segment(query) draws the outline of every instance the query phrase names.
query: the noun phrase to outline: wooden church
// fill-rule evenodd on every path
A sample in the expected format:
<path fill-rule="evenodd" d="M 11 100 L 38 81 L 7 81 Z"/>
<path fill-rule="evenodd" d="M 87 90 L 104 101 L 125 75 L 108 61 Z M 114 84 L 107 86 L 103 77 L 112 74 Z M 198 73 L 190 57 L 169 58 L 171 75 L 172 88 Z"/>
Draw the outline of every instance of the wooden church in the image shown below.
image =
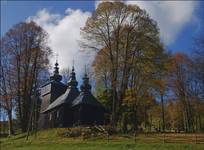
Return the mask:
<path fill-rule="evenodd" d="M 58 63 L 56 62 L 54 69 L 54 75 L 50 77 L 50 80 L 41 87 L 40 94 L 41 105 L 38 125 L 39 129 L 53 128 L 62 127 L 70 127 L 78 125 L 103 125 L 108 123 L 108 121 L 105 117 L 105 114 L 108 112 L 104 106 L 92 95 L 91 90 L 91 86 L 89 83 L 89 79 L 86 73 L 83 78 L 83 82 L 80 88 L 80 92 L 77 87 L 78 83 L 76 80 L 76 75 L 73 66 L 69 81 L 67 84 L 68 85 L 61 83 L 62 77 L 59 73 Z"/>

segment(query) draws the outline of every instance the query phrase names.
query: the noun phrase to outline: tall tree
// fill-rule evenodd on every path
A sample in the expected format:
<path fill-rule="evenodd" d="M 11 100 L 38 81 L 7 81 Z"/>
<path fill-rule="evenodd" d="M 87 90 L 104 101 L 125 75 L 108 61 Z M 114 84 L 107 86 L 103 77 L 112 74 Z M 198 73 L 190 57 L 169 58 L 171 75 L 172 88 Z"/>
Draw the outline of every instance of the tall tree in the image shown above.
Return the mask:
<path fill-rule="evenodd" d="M 9 135 L 10 135 L 14 134 L 12 118 L 12 114 L 14 110 L 14 90 L 13 86 L 14 82 L 12 79 L 12 73 L 10 69 L 12 69 L 9 67 L 11 67 L 8 61 L 8 56 L 4 50 L 3 49 L 2 45 L 1 44 L 0 57 L 0 92 L 0 106 L 4 109 L 7 114 L 8 120 L 8 131 Z"/>
<path fill-rule="evenodd" d="M 112 114 L 112 124 L 115 126 L 119 117 L 121 106 L 127 89 L 131 83 L 136 90 L 135 86 L 139 86 L 135 83 L 140 80 L 141 84 L 152 75 L 156 70 L 155 66 L 161 65 L 161 57 L 163 54 L 164 50 L 159 38 L 159 34 L 156 22 L 152 20 L 146 12 L 135 5 L 127 5 L 121 2 L 104 2 L 98 5 L 96 11 L 92 15 L 87 21 L 85 26 L 82 30 L 82 36 L 84 37 L 84 41 L 82 41 L 82 46 L 91 48 L 98 51 L 95 63 L 96 71 L 100 71 L 102 79 L 103 79 L 105 84 L 105 88 L 109 88 L 112 94 L 112 108 L 111 106 Z M 135 91 L 134 94 L 138 94 Z"/>
<path fill-rule="evenodd" d="M 171 86 L 175 95 L 177 99 L 181 101 L 182 105 L 183 113 L 184 129 L 187 131 L 192 131 L 193 127 L 193 117 L 191 99 L 191 93 L 189 90 L 192 80 L 191 71 L 192 73 L 192 60 L 186 55 L 182 53 L 177 53 L 173 56 L 172 61 L 172 67 L 170 75 L 170 78 Z"/>
<path fill-rule="evenodd" d="M 22 131 L 25 132 L 27 128 L 30 114 L 31 110 L 31 98 L 36 92 L 40 82 L 43 78 L 42 73 L 48 68 L 49 62 L 48 58 L 51 53 L 51 49 L 47 46 L 47 34 L 41 27 L 37 25 L 33 22 L 24 22 L 17 24 L 8 31 L 2 38 L 2 46 L 4 50 L 8 57 L 7 61 L 9 66 L 13 73 L 13 80 L 14 82 L 13 87 L 15 88 L 16 94 L 15 92 L 16 97 L 15 97 L 17 104 L 17 115 Z"/>
<path fill-rule="evenodd" d="M 204 11 L 203 9 L 200 9 L 199 13 L 198 11 L 199 18 L 200 16 L 199 31 L 194 40 L 194 54 L 193 58 L 194 66 L 194 76 L 193 81 L 194 85 L 191 89 L 192 95 L 194 95 L 194 99 L 193 97 L 195 103 L 194 103 L 196 107 L 196 119 L 195 117 L 196 125 L 196 130 L 204 130 L 204 121 L 202 121 L 202 116 L 204 108 L 204 68 Z M 204 4 L 202 3 L 201 2 L 200 8 L 204 7 Z"/>

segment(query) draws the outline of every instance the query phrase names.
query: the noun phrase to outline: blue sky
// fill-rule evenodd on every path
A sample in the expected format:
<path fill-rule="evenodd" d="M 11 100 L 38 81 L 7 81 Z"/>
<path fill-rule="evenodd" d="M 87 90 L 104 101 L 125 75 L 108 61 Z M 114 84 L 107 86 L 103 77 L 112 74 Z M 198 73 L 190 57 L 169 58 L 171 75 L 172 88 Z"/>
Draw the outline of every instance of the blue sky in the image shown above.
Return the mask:
<path fill-rule="evenodd" d="M 21 21 L 25 21 L 29 16 L 34 16 L 36 13 L 38 11 L 44 8 L 45 8 L 53 12 L 59 13 L 63 14 L 66 9 L 69 8 L 76 9 L 80 9 L 84 11 L 92 11 L 96 8 L 95 7 L 94 1 L 49 1 L 1 1 L 1 33 L 5 34 L 4 33 L 15 24 Z"/>
<path fill-rule="evenodd" d="M 54 50 L 54 52 L 59 53 L 59 59 L 63 61 L 61 61 L 61 66 L 65 67 L 64 61 L 68 59 L 70 64 L 73 59 L 79 59 L 76 62 L 85 56 L 74 58 L 77 52 L 75 49 L 79 49 L 76 42 L 78 40 L 78 36 L 80 29 L 84 24 L 85 21 L 92 11 L 94 11 L 98 2 L 92 1 L 1 1 L 1 37 L 14 25 L 29 18 L 37 22 L 45 28 L 48 32 L 56 31 L 55 35 L 58 35 L 58 38 L 51 34 L 51 41 L 55 41 L 50 45 Z M 157 21 L 160 29 L 161 27 L 161 36 L 168 50 L 175 52 L 181 51 L 186 53 L 191 54 L 193 50 L 193 39 L 198 31 L 199 27 L 199 20 L 198 13 L 201 8 L 201 3 L 204 4 L 204 2 L 193 2 L 188 1 L 182 2 L 160 2 L 162 1 L 154 2 L 149 2 L 147 1 L 143 2 L 131 1 L 126 2 L 132 4 L 137 4 L 148 11 L 147 12 Z M 61 30 L 62 23 L 62 22 L 66 22 L 70 24 L 68 29 L 65 31 Z M 55 25 L 55 23 L 50 24 L 50 20 L 52 22 L 56 22 L 61 25 Z M 85 63 L 78 63 L 78 66 L 80 66 Z M 61 38 L 62 44 L 58 40 Z M 74 11 L 77 9 L 79 11 Z M 73 23 L 73 27 L 71 26 Z"/>

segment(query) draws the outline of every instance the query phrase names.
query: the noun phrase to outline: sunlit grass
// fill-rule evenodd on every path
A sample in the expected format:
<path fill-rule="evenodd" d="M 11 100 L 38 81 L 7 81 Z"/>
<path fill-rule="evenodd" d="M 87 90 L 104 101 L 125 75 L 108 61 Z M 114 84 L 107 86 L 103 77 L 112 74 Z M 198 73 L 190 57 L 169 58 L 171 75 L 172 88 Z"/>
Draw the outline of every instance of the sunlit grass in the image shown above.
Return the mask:
<path fill-rule="evenodd" d="M 162 138 L 162 134 L 141 134 L 136 137 L 136 143 L 133 136 L 123 135 L 111 136 L 108 141 L 108 137 L 95 137 L 87 139 L 84 139 L 81 137 L 70 138 L 62 136 L 62 133 L 68 129 L 51 129 L 49 130 L 41 131 L 36 134 L 32 134 L 27 141 L 26 138 L 26 134 L 20 134 L 12 137 L 6 138 L 1 138 L 1 150 L 49 150 L 89 150 L 204 150 L 204 144 L 195 144 L 194 139 L 194 135 L 190 134 L 179 134 L 179 136 L 175 134 L 166 134 L 164 142 Z M 180 139 L 187 139 L 184 141 L 174 143 L 170 142 L 170 137 L 175 140 Z M 199 134 L 198 137 L 200 136 L 202 141 L 203 135 Z"/>

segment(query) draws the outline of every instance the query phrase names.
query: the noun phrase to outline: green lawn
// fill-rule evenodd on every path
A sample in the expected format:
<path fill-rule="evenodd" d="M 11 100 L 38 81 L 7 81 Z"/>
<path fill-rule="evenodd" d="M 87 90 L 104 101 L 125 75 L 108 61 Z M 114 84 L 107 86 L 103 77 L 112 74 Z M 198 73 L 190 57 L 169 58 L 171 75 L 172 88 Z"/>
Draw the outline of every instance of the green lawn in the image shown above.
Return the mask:
<path fill-rule="evenodd" d="M 58 131 L 56 130 L 51 130 L 48 132 L 46 131 L 38 133 L 36 137 L 34 136 L 30 136 L 28 141 L 25 140 L 25 135 L 22 134 L 8 138 L 2 138 L 0 139 L 1 145 L 1 150 L 204 150 L 204 144 L 195 144 L 191 142 L 189 143 L 163 143 L 163 141 L 162 140 L 158 140 L 154 138 L 146 140 L 148 138 L 144 136 L 138 136 L 136 143 L 135 143 L 133 138 L 122 137 L 118 136 L 116 137 L 112 137 L 109 141 L 105 138 L 100 138 L 88 139 L 84 140 L 81 138 L 73 138 L 61 137 L 57 135 Z"/>

